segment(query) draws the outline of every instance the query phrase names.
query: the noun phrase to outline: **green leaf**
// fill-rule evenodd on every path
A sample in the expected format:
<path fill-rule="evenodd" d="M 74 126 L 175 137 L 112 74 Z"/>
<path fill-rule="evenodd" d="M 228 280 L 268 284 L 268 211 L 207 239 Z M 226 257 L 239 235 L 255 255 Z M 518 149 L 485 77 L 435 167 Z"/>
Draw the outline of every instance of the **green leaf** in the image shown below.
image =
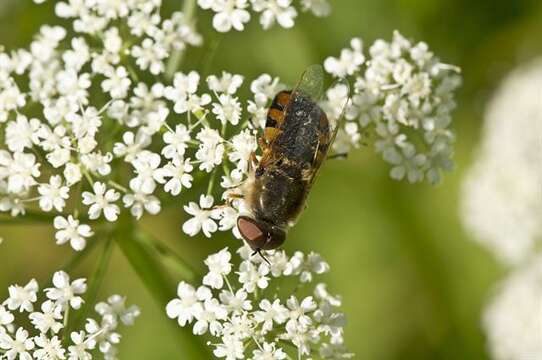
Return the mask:
<path fill-rule="evenodd" d="M 93 275 L 90 277 L 88 290 L 84 297 L 85 302 L 84 307 L 77 317 L 73 320 L 72 329 L 76 329 L 80 328 L 80 324 L 89 316 L 89 314 L 94 307 L 96 303 L 99 291 L 108 269 L 113 249 L 114 242 L 111 234 L 107 234 L 108 237 L 104 243 L 104 247 Z"/>
<path fill-rule="evenodd" d="M 176 321 L 167 318 L 165 308 L 168 302 L 176 297 L 176 292 L 177 284 L 168 277 L 164 267 L 163 261 L 164 253 L 156 249 L 164 249 L 162 246 L 151 243 L 152 239 L 139 231 L 133 223 L 132 218 L 128 215 L 119 219 L 117 230 L 114 234 L 114 238 L 128 261 L 143 283 L 160 307 L 164 316 L 164 321 L 169 321 L 182 336 L 182 343 L 187 346 L 183 350 L 183 358 L 188 358 L 207 359 L 212 358 L 209 348 L 202 339 L 193 335 L 189 327 L 179 327 Z M 176 269 L 186 271 L 186 275 L 191 275 L 189 271 L 180 265 Z M 167 254 L 166 258 L 170 263 L 172 255 Z M 192 272 L 191 277 L 195 277 Z M 191 280 L 187 278 L 184 280 Z"/>

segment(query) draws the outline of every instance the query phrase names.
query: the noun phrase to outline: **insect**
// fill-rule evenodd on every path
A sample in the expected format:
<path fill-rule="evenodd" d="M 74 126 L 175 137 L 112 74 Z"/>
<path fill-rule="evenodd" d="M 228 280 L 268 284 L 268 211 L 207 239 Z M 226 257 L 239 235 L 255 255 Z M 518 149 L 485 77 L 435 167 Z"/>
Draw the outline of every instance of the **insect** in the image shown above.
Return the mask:
<path fill-rule="evenodd" d="M 281 91 L 275 97 L 268 111 L 264 134 L 258 141 L 262 153 L 259 162 L 253 155 L 253 165 L 248 178 L 240 189 L 250 213 L 240 215 L 237 220 L 238 229 L 243 238 L 256 253 L 261 255 L 261 251 L 275 249 L 284 243 L 288 229 L 292 227 L 305 207 L 306 200 L 318 172 L 334 140 L 340 125 L 338 119 L 333 130 L 326 114 L 316 102 L 321 96 L 323 85 L 323 71 L 320 65 L 313 65 L 306 70 L 297 86 L 292 91 Z"/>

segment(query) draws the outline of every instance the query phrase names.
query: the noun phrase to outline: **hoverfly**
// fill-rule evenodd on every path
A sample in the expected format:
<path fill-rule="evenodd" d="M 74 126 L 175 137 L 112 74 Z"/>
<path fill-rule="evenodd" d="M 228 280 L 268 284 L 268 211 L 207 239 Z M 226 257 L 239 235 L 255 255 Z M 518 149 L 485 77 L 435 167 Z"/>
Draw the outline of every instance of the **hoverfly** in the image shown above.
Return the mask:
<path fill-rule="evenodd" d="M 323 93 L 323 68 L 314 64 L 305 71 L 296 87 L 290 91 L 281 91 L 275 97 L 268 111 L 264 133 L 259 139 L 259 146 L 262 153 L 259 162 L 253 155 L 253 164 L 247 180 L 239 189 L 250 213 L 240 215 L 237 220 L 239 232 L 255 253 L 261 254 L 261 250 L 272 250 L 282 245 L 285 240 L 288 229 L 293 226 L 304 208 L 307 197 L 322 163 L 326 158 L 340 126 L 341 115 L 333 129 L 326 114 L 317 103 Z"/>

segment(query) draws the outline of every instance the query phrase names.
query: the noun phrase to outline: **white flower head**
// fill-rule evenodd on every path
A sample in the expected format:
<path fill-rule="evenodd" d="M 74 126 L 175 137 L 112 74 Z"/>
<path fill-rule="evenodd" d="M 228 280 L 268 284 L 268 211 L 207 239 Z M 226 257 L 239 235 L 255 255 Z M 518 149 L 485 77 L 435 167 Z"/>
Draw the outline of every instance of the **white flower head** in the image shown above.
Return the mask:
<path fill-rule="evenodd" d="M 185 233 L 191 236 L 194 236 L 202 230 L 206 237 L 211 237 L 212 234 L 218 230 L 218 226 L 215 221 L 219 218 L 220 214 L 218 209 L 213 208 L 214 198 L 211 196 L 200 195 L 199 205 L 194 202 L 190 202 L 188 206 L 184 206 L 184 210 L 193 217 L 184 223 L 182 228 Z"/>
<path fill-rule="evenodd" d="M 81 224 L 79 220 L 75 219 L 71 214 L 66 218 L 59 216 L 55 217 L 54 222 L 54 226 L 57 231 L 55 235 L 58 246 L 69 242 L 72 248 L 77 251 L 80 251 L 84 249 L 86 245 L 87 238 L 88 238 L 94 235 L 90 226 L 85 224 Z"/>
<path fill-rule="evenodd" d="M 344 315 L 338 311 L 340 304 L 339 298 L 328 293 L 325 284 L 320 283 L 305 295 L 299 294 L 302 283 L 298 280 L 294 281 L 295 290 L 278 288 L 286 285 L 274 277 L 292 277 L 296 275 L 292 273 L 288 275 L 281 273 L 269 278 L 269 266 L 259 258 L 250 256 L 251 251 L 248 246 L 243 246 L 237 251 L 243 260 L 236 267 L 227 248 L 209 256 L 204 262 L 209 268 L 209 272 L 202 280 L 204 285 L 197 288 L 185 282 L 181 282 L 178 287 L 178 297 L 170 301 L 166 308 L 167 316 L 177 320 L 180 326 L 193 325 L 192 332 L 197 335 L 210 334 L 214 340 L 209 342 L 215 356 L 230 359 L 252 358 L 257 359 L 280 359 L 293 358 L 313 352 L 323 354 L 324 358 L 344 359 L 354 357 L 345 349 L 343 335 Z M 299 253 L 298 258 L 308 258 L 316 277 L 330 269 L 322 259 L 313 254 L 307 256 Z M 270 261 L 283 259 L 281 263 L 288 263 L 290 259 L 282 250 L 268 253 Z"/>
<path fill-rule="evenodd" d="M 223 276 L 228 275 L 231 271 L 232 267 L 230 262 L 231 258 L 231 254 L 226 247 L 216 254 L 210 255 L 205 261 L 205 263 L 209 269 L 209 271 L 202 280 L 203 284 L 211 287 L 215 289 L 219 289 L 223 287 Z"/>
<path fill-rule="evenodd" d="M 542 257 L 539 255 L 531 261 L 514 271 L 498 288 L 495 296 L 485 310 L 483 321 L 483 325 L 488 336 L 488 347 L 494 359 L 524 359 L 535 358 L 542 353 L 542 344 L 539 339 L 542 331 L 542 311 L 540 302 L 542 297 Z"/>
<path fill-rule="evenodd" d="M 9 296 L 5 303 L 9 310 L 17 310 L 20 312 L 26 311 L 27 312 L 32 312 L 34 308 L 33 303 L 37 301 L 37 293 L 39 289 L 39 285 L 35 279 L 33 279 L 23 287 L 16 285 L 9 286 L 8 290 L 9 292 Z"/>
<path fill-rule="evenodd" d="M 213 27 L 220 32 L 229 32 L 232 28 L 238 31 L 244 30 L 244 24 L 250 20 L 250 14 L 246 9 L 248 5 L 248 0 L 198 0 L 198 5 L 204 9 L 210 9 L 216 13 L 213 18 Z"/>
<path fill-rule="evenodd" d="M 98 182 L 94 182 L 93 189 L 94 193 L 88 192 L 83 192 L 83 204 L 90 206 L 89 211 L 90 220 L 99 218 L 103 211 L 104 216 L 107 220 L 112 222 L 117 220 L 120 209 L 115 203 L 120 198 L 120 194 L 113 189 L 107 189 L 104 183 Z"/>
<path fill-rule="evenodd" d="M 71 282 L 68 274 L 63 271 L 57 271 L 53 277 L 53 282 L 54 288 L 49 288 L 45 289 L 47 297 L 52 300 L 57 304 L 65 308 L 68 305 L 75 309 L 79 309 L 83 303 L 83 299 L 79 296 L 85 293 L 87 288 L 86 279 L 83 278 L 77 279 Z"/>
<path fill-rule="evenodd" d="M 540 130 L 542 126 L 542 105 L 539 94 L 539 85 L 542 80 L 542 61 L 539 59 L 514 71 L 503 83 L 488 106 L 486 113 L 482 141 L 473 165 L 467 174 L 463 186 L 461 216 L 466 228 L 470 231 L 476 240 L 495 254 L 499 260 L 511 265 L 522 264 L 527 261 L 540 242 L 542 234 L 542 186 L 542 174 L 540 167 L 542 156 L 540 149 Z"/>

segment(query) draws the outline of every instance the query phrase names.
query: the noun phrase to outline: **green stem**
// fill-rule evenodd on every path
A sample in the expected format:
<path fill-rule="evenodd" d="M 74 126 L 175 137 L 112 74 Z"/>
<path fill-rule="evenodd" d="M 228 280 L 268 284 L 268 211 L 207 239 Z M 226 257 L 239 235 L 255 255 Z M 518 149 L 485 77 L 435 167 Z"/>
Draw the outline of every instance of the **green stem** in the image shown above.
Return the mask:
<path fill-rule="evenodd" d="M 111 236 L 106 240 L 106 241 L 96 269 L 90 280 L 90 284 L 85 301 L 86 304 L 85 307 L 90 307 L 95 303 L 98 296 L 98 293 L 105 277 L 113 251 L 113 245 L 115 244 Z M 87 311 L 83 311 L 82 313 L 87 313 Z"/>
<path fill-rule="evenodd" d="M 15 217 L 7 217 L 4 215 L 0 215 L 0 223 L 5 225 L 12 224 L 29 223 L 33 222 L 38 223 L 44 222 L 45 223 L 52 223 L 56 216 L 61 216 L 65 217 L 69 216 L 68 214 L 58 213 L 47 213 L 39 211 L 31 210 L 26 210 L 25 214 Z M 88 218 L 84 217 L 79 219 L 85 222 Z"/>
<path fill-rule="evenodd" d="M 68 273 L 72 270 L 84 260 L 92 250 L 99 242 L 96 235 L 94 239 L 90 240 L 82 251 L 77 252 L 60 268 Z"/>
<path fill-rule="evenodd" d="M 167 64 L 165 74 L 166 80 L 171 81 L 177 71 L 181 65 L 183 59 L 184 51 L 182 50 L 175 50 L 171 55 Z M 194 17 L 196 9 L 196 0 L 185 0 L 183 6 L 182 11 L 184 15 L 188 26 L 192 26 L 194 22 Z"/>
<path fill-rule="evenodd" d="M 70 332 L 68 330 L 69 317 L 70 309 L 70 305 L 68 304 L 66 304 L 67 307 L 65 312 L 63 322 L 62 340 L 64 343 L 67 339 Z"/>
<path fill-rule="evenodd" d="M 94 272 L 89 281 L 89 288 L 86 294 L 84 307 L 76 321 L 74 328 L 78 328 L 81 323 L 89 314 L 97 299 L 99 290 L 102 284 L 108 269 L 113 249 L 114 242 L 110 233 L 109 236 L 104 245 L 103 251 L 99 259 L 99 261 Z"/>
<path fill-rule="evenodd" d="M 116 242 L 133 269 L 157 303 L 165 316 L 165 308 L 169 301 L 175 298 L 176 283 L 172 281 L 167 275 L 160 260 L 159 252 L 151 251 L 148 242 L 151 239 L 145 239 L 146 236 L 141 234 L 136 227 L 132 217 L 128 215 L 124 215 L 119 218 L 114 236 Z M 208 348 L 202 340 L 196 339 L 189 328 L 182 328 L 173 320 L 167 319 L 182 335 L 184 339 L 189 340 L 184 342 L 188 347 L 183 350 L 190 354 L 189 358 L 201 358 L 203 359 L 212 358 Z M 156 250 L 156 245 L 152 247 Z"/>
<path fill-rule="evenodd" d="M 154 239 L 148 234 L 140 230 L 138 233 L 138 238 L 141 242 L 148 250 L 151 253 L 153 253 L 158 256 L 164 265 L 175 273 L 179 278 L 192 283 L 201 277 L 191 266 L 187 264 L 183 258 L 175 251 L 162 243 Z"/>
<path fill-rule="evenodd" d="M 212 64 L 218 52 L 218 49 L 221 43 L 223 38 L 223 34 L 218 34 L 218 37 L 213 40 L 209 48 L 209 50 L 206 54 L 204 60 L 201 73 L 205 76 L 209 75 L 210 70 L 212 66 Z"/>

